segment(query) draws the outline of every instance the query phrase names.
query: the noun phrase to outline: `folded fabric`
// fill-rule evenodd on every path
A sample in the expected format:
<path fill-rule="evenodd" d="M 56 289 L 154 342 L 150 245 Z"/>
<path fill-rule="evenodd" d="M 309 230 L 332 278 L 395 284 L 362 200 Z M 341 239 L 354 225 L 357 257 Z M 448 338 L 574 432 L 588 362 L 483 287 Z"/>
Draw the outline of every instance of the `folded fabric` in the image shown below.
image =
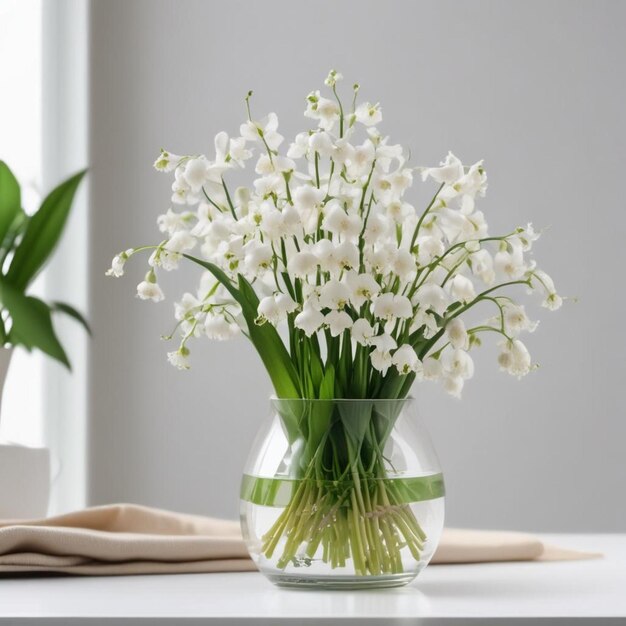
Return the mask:
<path fill-rule="evenodd" d="M 120 504 L 96 507 L 41 520 L 0 522 L 0 574 L 19 572 L 55 572 L 84 575 L 116 575 L 250 571 L 257 568 L 249 557 L 237 522 L 177 513 L 135 505 Z M 593 558 L 600 555 L 550 547 L 531 535 L 509 532 L 446 529 L 431 563 L 468 563 L 528 560 L 559 560 Z"/>

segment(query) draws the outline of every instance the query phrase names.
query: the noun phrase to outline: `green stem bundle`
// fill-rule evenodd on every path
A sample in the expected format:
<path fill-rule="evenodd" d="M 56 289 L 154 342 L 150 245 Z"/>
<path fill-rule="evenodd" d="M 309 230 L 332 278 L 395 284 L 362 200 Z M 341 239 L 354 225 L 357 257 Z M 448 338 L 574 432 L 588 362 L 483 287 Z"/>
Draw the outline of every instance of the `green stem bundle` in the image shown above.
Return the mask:
<path fill-rule="evenodd" d="M 333 568 L 352 568 L 357 576 L 398 574 L 403 572 L 403 553 L 408 553 L 419 562 L 426 540 L 426 536 L 413 512 L 388 476 L 382 450 L 397 415 L 384 415 L 367 404 L 356 409 L 340 402 L 334 407 L 328 431 L 324 433 L 312 454 L 306 455 L 311 449 L 311 441 L 295 448 L 304 451 L 291 460 L 301 474 L 288 504 L 262 539 L 262 552 L 266 559 L 274 559 L 277 568 L 283 570 L 290 566 L 310 565 L 312 560 L 319 559 Z M 291 416 L 281 415 L 289 423 Z M 307 418 L 320 418 L 319 414 Z"/>

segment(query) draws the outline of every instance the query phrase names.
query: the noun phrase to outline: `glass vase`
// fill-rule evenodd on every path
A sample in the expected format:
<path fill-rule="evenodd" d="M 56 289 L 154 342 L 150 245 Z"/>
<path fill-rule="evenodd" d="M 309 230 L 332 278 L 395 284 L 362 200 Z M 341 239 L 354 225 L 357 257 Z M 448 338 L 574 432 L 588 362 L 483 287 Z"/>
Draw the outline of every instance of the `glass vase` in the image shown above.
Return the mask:
<path fill-rule="evenodd" d="M 366 588 L 400 586 L 412 581 L 431 559 L 439 540 L 444 520 L 444 483 L 439 463 L 427 432 L 416 414 L 415 401 L 411 398 L 399 400 L 271 400 L 271 416 L 261 429 L 252 448 L 244 473 L 241 490 L 241 519 L 243 535 L 252 558 L 265 576 L 279 586 L 338 588 Z"/>

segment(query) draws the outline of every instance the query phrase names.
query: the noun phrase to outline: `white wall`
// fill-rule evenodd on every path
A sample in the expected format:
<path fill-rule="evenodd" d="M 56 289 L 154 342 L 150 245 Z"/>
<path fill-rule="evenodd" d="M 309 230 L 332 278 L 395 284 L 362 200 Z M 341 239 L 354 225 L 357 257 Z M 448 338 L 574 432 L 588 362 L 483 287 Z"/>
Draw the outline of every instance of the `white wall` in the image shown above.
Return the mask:
<path fill-rule="evenodd" d="M 95 328 L 90 375 L 90 500 L 95 503 L 123 500 L 220 515 L 236 514 L 239 472 L 258 422 L 266 415 L 269 384 L 251 348 L 242 341 L 232 344 L 208 343 L 194 354 L 195 368 L 187 374 L 174 371 L 165 361 L 166 346 L 157 339 L 172 326 L 172 300 L 154 307 L 133 298 L 134 286 L 145 270 L 137 264 L 123 283 L 103 278 L 112 253 L 128 246 L 157 240 L 155 217 L 168 207 L 170 181 L 150 167 L 160 145 L 182 152 L 211 151 L 213 135 L 223 128 L 235 133 L 244 116 L 243 95 L 254 88 L 256 112 L 277 111 L 288 137 L 302 126 L 303 96 L 320 85 L 331 66 L 362 85 L 362 97 L 382 100 L 385 132 L 412 149 L 415 163 L 434 164 L 451 148 L 467 162 L 485 157 L 491 185 L 483 206 L 495 231 L 529 221 L 550 228 L 537 248 L 537 256 L 558 281 L 562 293 L 580 297 L 554 316 L 538 310 L 543 323 L 528 342 L 542 369 L 520 383 L 496 371 L 493 349 L 478 355 L 477 374 L 459 403 L 429 385 L 416 389 L 444 465 L 448 487 L 449 524 L 550 530 L 626 530 L 624 439 L 624 336 L 623 240 L 626 224 L 623 185 L 626 156 L 624 3 L 607 1 L 393 1 L 295 2 L 287 0 L 241 1 L 91 0 L 91 169 L 90 314 Z M 170 292 L 183 289 L 193 269 L 169 277 Z"/>

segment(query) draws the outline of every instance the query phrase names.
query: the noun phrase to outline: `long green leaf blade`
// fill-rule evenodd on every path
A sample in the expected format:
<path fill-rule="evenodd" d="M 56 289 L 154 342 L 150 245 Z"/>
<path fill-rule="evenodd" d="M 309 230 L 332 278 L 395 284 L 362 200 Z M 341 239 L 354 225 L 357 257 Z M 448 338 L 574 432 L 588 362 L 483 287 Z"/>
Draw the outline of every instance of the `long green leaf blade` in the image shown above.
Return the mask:
<path fill-rule="evenodd" d="M 0 243 L 2 243 L 15 217 L 21 209 L 21 193 L 19 184 L 12 172 L 5 162 L 0 160 Z"/>
<path fill-rule="evenodd" d="M 66 303 L 56 301 L 52 303 L 51 307 L 53 311 L 61 312 L 72 318 L 80 324 L 81 324 L 88 334 L 92 337 L 92 331 L 89 324 L 85 318 L 80 312 L 70 305 Z"/>
<path fill-rule="evenodd" d="M 258 299 L 251 285 L 243 277 L 239 275 L 239 285 L 235 286 L 225 273 L 217 266 L 193 256 L 185 254 L 186 258 L 210 271 L 215 277 L 229 292 L 242 308 L 242 313 L 248 327 L 248 333 L 251 340 L 262 360 L 273 384 L 278 398 L 301 398 L 298 376 L 295 368 L 287 350 L 277 331 L 271 324 L 267 323 L 260 326 L 255 323 L 257 315 Z"/>
<path fill-rule="evenodd" d="M 0 301 L 10 314 L 12 322 L 12 326 L 7 339 L 14 345 L 22 345 L 28 349 L 37 348 L 63 364 L 70 370 L 70 364 L 66 354 L 56 335 L 52 324 L 50 308 L 42 301 L 36 298 L 27 296 L 3 280 L 0 284 Z"/>
<path fill-rule="evenodd" d="M 59 185 L 45 198 L 40 208 L 32 217 L 29 222 L 23 237 L 16 251 L 7 274 L 7 280 L 23 291 L 43 266 L 59 241 L 68 217 L 77 188 L 85 173 L 84 169 Z"/>

